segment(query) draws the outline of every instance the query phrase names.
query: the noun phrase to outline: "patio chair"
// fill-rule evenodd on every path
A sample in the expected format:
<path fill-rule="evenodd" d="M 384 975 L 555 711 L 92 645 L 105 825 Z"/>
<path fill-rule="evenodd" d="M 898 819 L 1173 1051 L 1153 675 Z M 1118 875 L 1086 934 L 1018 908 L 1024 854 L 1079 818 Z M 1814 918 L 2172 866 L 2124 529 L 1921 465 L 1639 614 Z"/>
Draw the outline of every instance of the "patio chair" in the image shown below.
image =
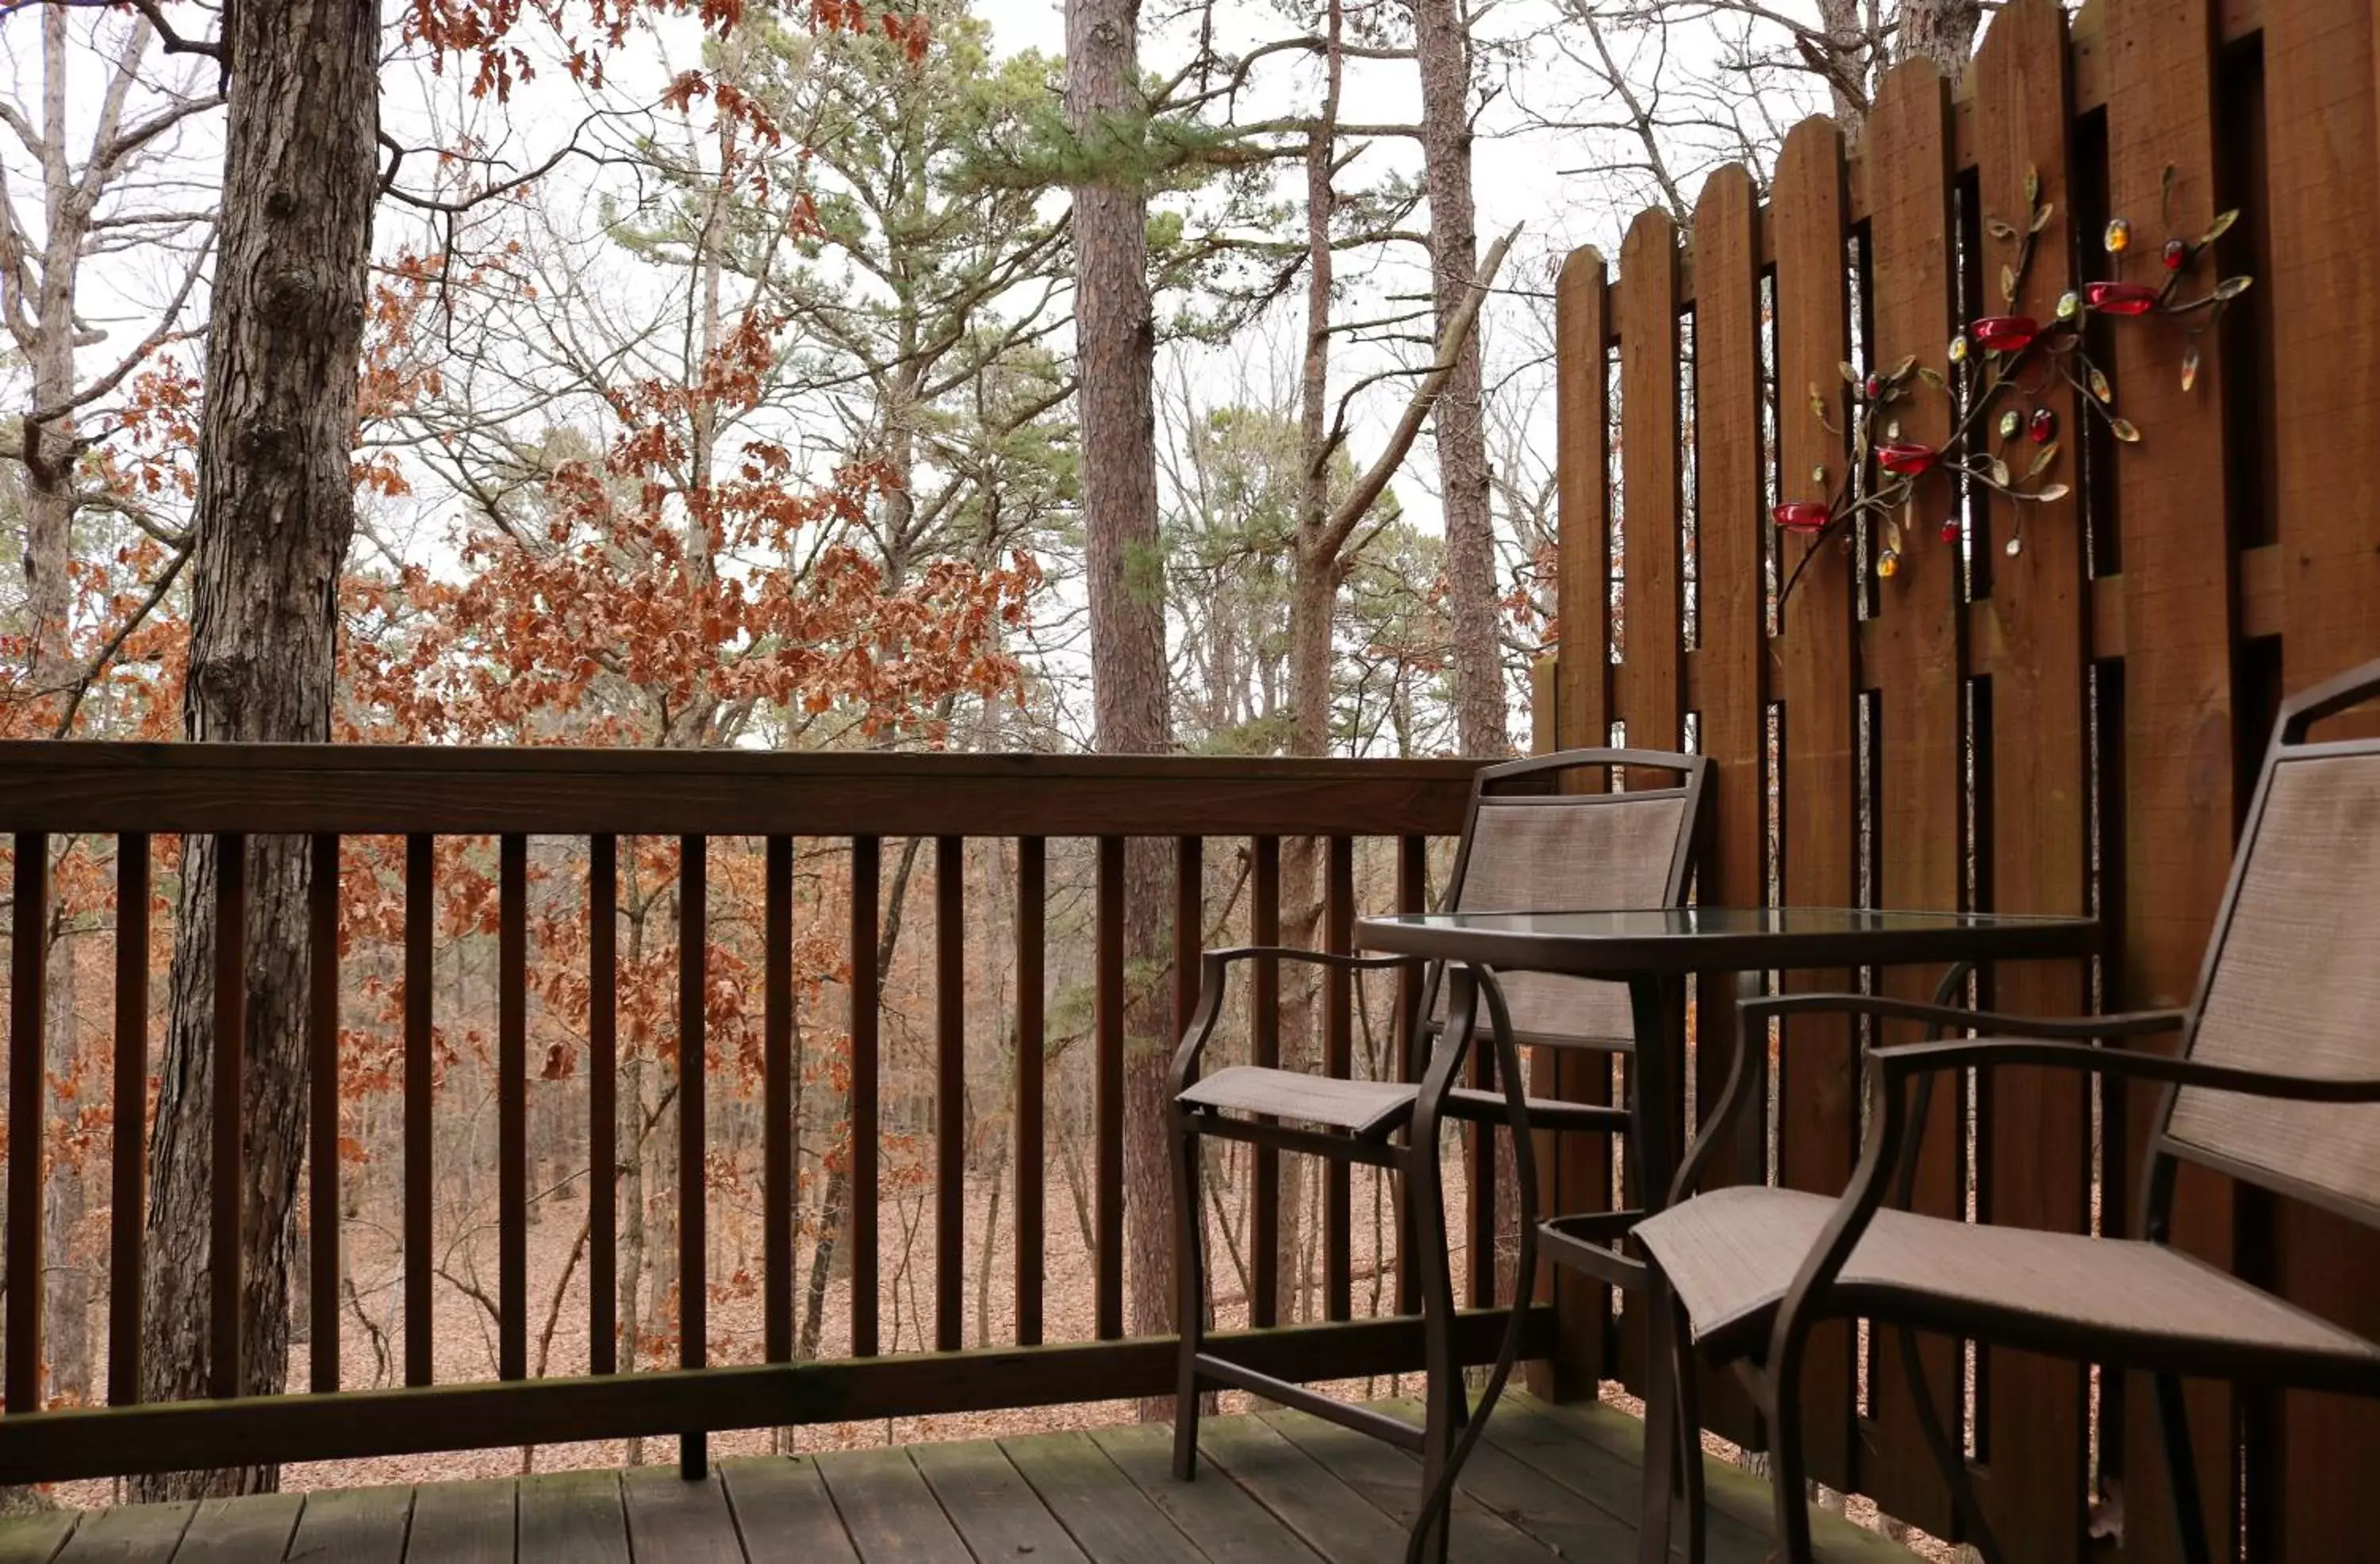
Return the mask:
<path fill-rule="evenodd" d="M 1514 1127 L 1524 1208 L 1533 1199 L 1527 1128 L 1625 1134 L 1629 1109 L 1526 1097 L 1514 1043 L 1628 1051 L 1634 1040 L 1626 987 L 1530 973 L 1495 977 L 1425 965 L 1406 1035 L 1429 1039 L 1429 1061 L 1421 1083 L 1344 1080 L 1243 1064 L 1201 1075 L 1200 1058 L 1219 1021 L 1231 969 L 1262 958 L 1361 972 L 1414 965 L 1406 957 L 1362 958 L 1281 948 L 1210 951 L 1204 956 L 1201 1000 L 1172 1063 L 1171 1112 L 1178 1229 L 1181 1334 L 1174 1468 L 1181 1479 L 1195 1476 L 1200 1388 L 1238 1387 L 1416 1451 L 1423 1457 L 1425 1509 L 1415 1530 L 1417 1551 L 1443 1551 L 1420 1541 L 1444 1495 L 1440 1477 L 1461 1464 L 1453 1441 L 1471 1415 L 1453 1358 L 1453 1288 L 1446 1243 L 1437 1127 L 1444 1117 Z M 1254 1371 L 1207 1351 L 1204 1224 L 1200 1218 L 1201 1141 L 1209 1135 L 1386 1170 L 1404 1176 L 1405 1230 L 1423 1308 L 1427 1388 L 1423 1429 Z M 1706 762 L 1695 756 L 1581 749 L 1488 767 L 1478 774 L 1443 906 L 1458 911 L 1673 905 L 1682 901 L 1701 811 Z M 1485 1008 L 1496 1012 L 1498 1091 L 1456 1085 Z M 1564 780 L 1582 771 L 1609 772 L 1616 786 L 1622 770 L 1674 777 L 1669 785 L 1621 792 L 1563 792 Z M 1515 1308 L 1500 1368 L 1508 1374 L 1524 1310 Z M 1535 1247 L 1526 1208 L 1522 1224 L 1524 1273 Z M 1485 1406 L 1501 1390 L 1500 1372 L 1482 1398 Z M 1533 1279 L 1522 1274 L 1517 1293 L 1527 1297 Z"/>
<path fill-rule="evenodd" d="M 1682 1196 L 1744 1096 L 1745 1055 L 1767 1044 L 1768 1018 L 1826 1011 L 2008 1035 L 1876 1048 L 1865 1060 L 1870 1108 L 1862 1160 L 1840 1198 L 1755 1185 L 1679 1198 L 1635 1230 L 1651 1260 L 1653 1361 L 1670 1360 L 1675 1394 L 1652 1398 L 1643 1558 L 1667 1558 L 1671 1506 L 1653 1502 L 1682 1476 L 1651 1470 L 1694 1415 L 1696 1360 L 1731 1361 L 1754 1391 L 1769 1431 L 1778 1539 L 1794 1564 L 1811 1557 L 1798 1400 L 1808 1334 L 1818 1321 L 1860 1315 L 1898 1328 L 1930 1445 L 1970 1538 L 1991 1564 L 2006 1559 L 1969 1483 L 1961 1442 L 1949 1438 L 1915 1368 L 1914 1331 L 1973 1338 L 2151 1375 L 2178 1533 L 2191 1564 L 2212 1560 L 2180 1389 L 2183 1376 L 2380 1395 L 2380 1347 L 2170 1247 L 2177 1167 L 2187 1162 L 2380 1227 L 2380 739 L 2308 742 L 2311 727 L 2380 694 L 2380 662 L 2373 662 L 2289 703 L 2270 748 L 2192 1005 L 2180 1012 L 2044 1023 L 1857 996 L 1794 996 L 1750 1003 L 1733 1075 L 1716 1116 L 1678 1176 Z M 1885 1206 L 1893 1170 L 1912 1144 L 1911 1086 L 1936 1073 L 2009 1067 L 2057 1068 L 2165 1084 L 2131 1240 L 1971 1224 Z M 2174 1055 L 2089 1045 L 2168 1032 L 2181 1036 Z M 1688 1502 L 1687 1555 L 1700 1558 L 1700 1517 Z"/>

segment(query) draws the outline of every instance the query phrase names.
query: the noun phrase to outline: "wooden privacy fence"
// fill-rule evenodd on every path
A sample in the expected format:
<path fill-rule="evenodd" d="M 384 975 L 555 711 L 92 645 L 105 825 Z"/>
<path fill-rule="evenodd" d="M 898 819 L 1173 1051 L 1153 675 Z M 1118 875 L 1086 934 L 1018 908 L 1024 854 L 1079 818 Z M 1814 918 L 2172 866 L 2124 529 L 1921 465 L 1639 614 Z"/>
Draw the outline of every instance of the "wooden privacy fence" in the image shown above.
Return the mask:
<path fill-rule="evenodd" d="M 2105 970 L 2005 966 L 1982 979 L 1999 1010 L 2172 1006 L 2191 998 L 2250 777 L 2277 699 L 2380 650 L 2380 188 L 2372 0 L 2096 0 L 2070 21 L 2051 0 L 2017 0 L 1996 15 L 1956 101 L 1929 65 L 1903 65 L 1883 84 L 1853 157 L 1824 119 L 1791 131 L 1765 200 L 1741 167 L 1706 183 L 1687 234 L 1657 210 L 1633 221 L 1613 277 L 1596 252 L 1575 254 L 1560 280 L 1561 537 L 1558 742 L 1675 746 L 1688 734 L 1718 762 L 1716 822 L 1699 882 L 1704 900 L 2101 912 L 2112 929 Z M 1852 394 L 1840 367 L 1949 370 L 1949 342 L 1966 321 L 2015 311 L 2050 321 L 2061 293 L 2109 276 L 2103 225 L 2122 214 L 2138 235 L 2126 275 L 2156 277 L 2165 236 L 2197 236 L 2232 207 L 2243 215 L 2216 246 L 2221 275 L 2252 274 L 2185 390 L 2180 321 L 2092 319 L 2084 337 L 2141 441 L 2123 445 L 2062 386 L 2040 394 L 2060 430 L 2067 496 L 2026 508 L 2020 552 L 2010 503 L 1937 471 L 1917 483 L 1915 526 L 1891 579 L 1875 572 L 1876 537 L 1814 562 L 1777 620 L 1777 583 L 1806 546 L 1770 525 L 1775 503 L 1825 499 L 1850 460 Z M 2095 1485 L 2127 1558 L 2172 1558 L 2144 1389 L 2017 1352 L 1982 1350 L 1964 1376 L 1979 1485 L 2014 1558 L 2081 1558 Z M 2147 1106 L 2047 1074 L 2001 1072 L 1972 1104 L 1939 1103 L 1916 1199 L 1923 1209 L 2057 1229 L 2123 1231 Z M 2243 1396 L 2205 1385 L 2193 1401 L 2218 1535 L 2258 1560 L 2372 1558 L 2368 1502 L 2380 1434 L 2374 1409 L 2317 1395 Z M 2179 1203 L 2181 1244 L 2367 1334 L 2380 1331 L 2380 1248 L 2330 1217 L 2204 1178 Z M 1815 1474 L 1939 1534 L 1953 1529 L 1897 1359 L 1843 1330 L 1813 1356 Z M 1773 1176 L 1828 1193 L 1843 1186 L 1859 1129 L 1847 1037 L 1793 1036 L 1775 1073 Z M 1561 1296 L 1566 1379 L 1633 1369 L 1594 1291 Z M 2035 171 L 2052 213 L 2014 301 L 1999 282 Z M 1609 1164 L 1590 1155 L 1565 1161 L 1558 1200 L 1573 1208 L 1608 1199 Z M 1949 431 L 1949 398 L 1916 394 L 1900 438 L 1938 443 Z M 1961 1353 L 1948 1341 L 1928 1349 L 1937 1398 L 1960 1405 Z M 1714 1047 L 1697 1063 L 1706 1101 L 1726 1064 Z M 1755 1437 L 1742 1405 L 1714 1413 L 1723 1432 Z M 1704 1036 L 1726 997 L 1703 985 Z"/>
<path fill-rule="evenodd" d="M 239 1464 L 686 1433 L 696 1462 L 702 1432 L 1161 1395 L 1174 1383 L 1171 1341 L 1126 1338 L 1126 899 L 1156 898 L 1172 920 L 1172 979 L 1183 1012 L 1195 997 L 1208 850 L 1247 852 L 1250 933 L 1278 943 L 1283 920 L 1282 838 L 1319 838 L 1323 946 L 1350 948 L 1358 838 L 1387 838 L 1395 905 L 1415 910 L 1427 897 L 1427 844 L 1461 830 L 1473 770 L 1461 762 L 618 752 L 80 744 L 0 744 L 0 828 L 13 851 L 1 1484 Z M 51 863 L 60 836 L 112 837 L 118 903 L 111 1046 L 114 1121 L 140 1126 L 152 1071 L 151 866 L 159 836 L 214 842 L 214 1034 L 209 1109 L 212 1253 L 242 1250 L 241 1183 L 220 1173 L 259 1147 L 242 1142 L 244 911 L 264 895 L 261 838 L 293 840 L 311 857 L 306 994 L 280 1001 L 302 1019 L 311 1147 L 339 1145 L 343 838 L 401 837 L 402 1326 L 392 1347 L 403 1388 L 343 1386 L 339 1298 L 342 1155 L 306 1159 L 310 1301 L 306 1395 L 240 1399 L 253 1368 L 234 1267 L 211 1268 L 204 1400 L 140 1405 L 146 1147 L 140 1133 L 117 1134 L 112 1159 L 106 1409 L 43 1411 L 43 1031 Z M 659 1139 L 674 1153 L 680 1309 L 674 1371 L 622 1373 L 614 1266 L 623 1216 L 612 1176 L 589 1181 L 589 1377 L 530 1376 L 528 935 L 531 837 L 576 839 L 585 849 L 589 1166 L 612 1170 L 625 1159 L 613 1083 L 627 1049 L 618 1020 L 629 966 L 615 937 L 627 837 L 676 838 L 676 1029 L 681 1059 L 704 1058 L 708 980 L 724 929 L 710 927 L 724 838 L 760 839 L 762 895 L 729 914 L 761 927 L 762 1363 L 708 1366 L 706 1217 L 717 1196 L 705 1070 L 681 1071 Z M 875 995 L 886 839 L 931 839 L 934 1352 L 888 1355 L 880 1311 L 889 1272 L 878 1249 L 884 1056 L 877 1002 L 855 1002 L 850 1022 L 850 1358 L 796 1363 L 792 1026 L 795 871 L 831 843 L 852 866 L 847 954 L 853 992 Z M 438 838 L 495 839 L 497 1243 L 493 1383 L 435 1384 L 436 1297 L 434 1101 Z M 1006 839 L 1016 864 L 1014 938 L 1014 1344 L 960 1350 L 965 1225 L 968 900 L 960 869 L 967 839 Z M 1044 1344 L 1045 984 L 1051 838 L 1092 844 L 1095 1340 Z M 1258 1163 L 1250 1219 L 1255 1334 L 1231 1350 L 1268 1372 L 1300 1380 L 1415 1372 L 1424 1361 L 1416 1319 L 1352 1319 L 1349 1190 L 1335 1182 L 1323 1199 L 1319 1322 L 1282 1327 L 1279 1166 Z M 1257 972 L 1247 1036 L 1260 1061 L 1280 1050 L 1278 969 Z M 1318 1053 L 1338 1074 L 1350 1073 L 1350 993 L 1326 989 Z M 1458 1327 L 1465 1362 L 1493 1355 L 1505 1318 L 1488 1310 Z M 1127 884 L 1131 837 L 1165 839 L 1171 872 Z"/>

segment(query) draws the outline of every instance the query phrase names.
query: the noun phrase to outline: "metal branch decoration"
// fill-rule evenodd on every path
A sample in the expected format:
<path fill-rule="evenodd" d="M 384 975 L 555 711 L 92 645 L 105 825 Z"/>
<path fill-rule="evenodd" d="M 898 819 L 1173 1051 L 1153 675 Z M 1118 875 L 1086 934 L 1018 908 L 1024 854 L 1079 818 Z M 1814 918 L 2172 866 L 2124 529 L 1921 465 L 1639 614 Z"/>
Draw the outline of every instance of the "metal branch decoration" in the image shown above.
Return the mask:
<path fill-rule="evenodd" d="M 2085 324 L 2094 314 L 2119 321 L 2164 315 L 2187 321 L 2180 376 L 2185 392 L 2194 386 L 2201 363 L 2201 341 L 2252 279 L 2234 275 L 2195 294 L 2189 278 L 2215 243 L 2238 221 L 2237 210 L 2224 212 L 2196 238 L 2170 236 L 2156 253 L 2162 276 L 2155 283 L 2126 280 L 2122 271 L 2135 245 L 2128 219 L 2112 218 L 2102 236 L 2112 275 L 2061 295 L 2050 322 L 2015 313 L 1973 319 L 1949 344 L 1947 374 L 1907 356 L 1890 369 L 1864 375 L 1847 362 L 1840 370 L 1853 391 L 1850 464 L 1840 476 L 1814 467 L 1811 487 L 1831 494 L 1828 500 L 1788 500 L 1774 506 L 1772 518 L 1780 530 L 1807 541 L 1779 598 L 1779 610 L 1830 539 L 1850 553 L 1855 527 L 1864 518 L 1879 529 L 1874 568 L 1887 581 L 1899 574 L 1904 552 L 1918 537 L 1917 480 L 1937 470 L 1955 474 L 2011 502 L 2017 520 L 2004 549 L 2011 557 L 2022 552 L 2024 507 L 2063 499 L 2070 486 L 2050 479 L 2062 448 L 2057 416 L 2040 398 L 2058 380 L 2077 390 L 2079 404 L 2119 442 L 2138 443 L 2142 431 L 2115 411 L 2113 384 L 2084 346 Z M 2017 249 L 1998 272 L 2003 304 L 2019 298 L 2039 236 L 2054 216 L 2054 204 L 2041 200 L 2037 169 L 2024 183 L 2028 219 L 2022 229 L 1996 217 L 1985 224 L 1990 238 Z M 1902 438 L 1900 413 L 1921 391 L 1944 396 L 1951 406 L 1952 430 L 1939 446 Z M 1808 387 L 1812 412 L 1829 431 L 1841 435 L 1818 384 Z M 1964 531 L 1955 514 L 1937 529 L 1943 544 L 1957 545 Z M 2175 172 L 2168 166 L 2162 189 L 2168 226 Z"/>

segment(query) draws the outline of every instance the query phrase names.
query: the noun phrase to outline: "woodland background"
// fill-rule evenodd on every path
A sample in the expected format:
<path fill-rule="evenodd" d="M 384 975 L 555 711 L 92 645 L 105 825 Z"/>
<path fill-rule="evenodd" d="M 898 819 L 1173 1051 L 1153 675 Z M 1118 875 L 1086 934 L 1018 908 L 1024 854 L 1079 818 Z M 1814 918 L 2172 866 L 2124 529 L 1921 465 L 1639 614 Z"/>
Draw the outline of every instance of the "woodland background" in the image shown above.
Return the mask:
<path fill-rule="evenodd" d="M 1551 267 L 1648 201 L 1685 221 L 1704 172 L 1735 159 L 1765 176 L 1784 127 L 1819 108 L 1855 130 L 1885 67 L 1921 54 L 1958 75 L 1984 22 L 1981 0 L 1070 0 L 1064 6 L 435 0 L 308 9 L 14 0 L 0 10 L 0 736 L 653 746 L 1500 756 L 1528 729 L 1528 668 L 1552 643 Z M 103 1398 L 108 1153 L 106 1026 L 115 931 L 113 843 L 62 843 L 47 1017 L 50 1389 L 60 1403 Z M 493 1373 L 495 843 L 442 840 L 437 862 L 441 1379 Z M 402 843 L 349 842 L 343 874 L 343 1090 L 345 1179 L 348 1385 L 395 1381 Z M 584 1371 L 586 1160 L 584 850 L 540 840 L 531 855 L 532 1373 Z M 674 843 L 641 839 L 621 853 L 621 1363 L 667 1362 L 674 1338 Z M 152 1395 L 190 1391 L 204 1158 L 176 1154 L 203 1104 L 204 1012 L 180 977 L 205 965 L 206 851 L 160 839 L 153 927 L 161 1055 L 152 1126 Z M 848 1151 L 849 843 L 803 842 L 796 863 L 802 1355 L 839 1355 Z M 885 1351 L 931 1344 L 932 1000 L 931 843 L 883 854 Z M 711 1362 L 750 1361 L 759 1176 L 759 844 L 711 850 Z M 1049 927 L 1050 1340 L 1088 1336 L 1089 845 L 1052 843 Z M 1001 843 L 968 846 L 970 1344 L 1002 1340 L 1014 871 Z M 1131 1328 L 1164 1329 L 1171 1266 L 1154 1092 L 1172 1035 L 1163 896 L 1146 895 L 1133 922 Z M 306 1328 L 294 1154 L 255 1197 L 282 1239 L 250 1280 L 259 1389 L 278 1388 Z M 250 1007 L 258 1127 L 302 1126 L 287 999 Z M 1216 1219 L 1223 1317 L 1245 1306 L 1244 1183 L 1220 1166 Z M 1209 941 L 1245 938 L 1246 863 L 1208 854 Z M 1319 854 L 1289 844 L 1283 932 L 1309 943 L 1320 911 Z M 1357 1311 L 1379 1310 L 1382 1194 L 1358 1177 Z M 414 1474 L 642 1456 L 607 1447 L 403 1462 Z M 1358 992 L 1358 1068 L 1388 1069 L 1388 995 Z M 1310 1053 L 1318 997 L 1291 988 L 1285 1051 Z M 1357 858 L 1357 905 L 1388 904 L 1396 865 Z M 1315 1278 L 1312 1218 L 1284 1222 L 1292 1278 Z M 276 932 L 271 895 L 250 940 L 265 985 Z M 356 1471 L 293 1471 L 238 1483 L 357 1481 Z M 252 885 L 303 883 L 264 846 Z M 879 1425 L 802 1438 L 909 1437 Z"/>

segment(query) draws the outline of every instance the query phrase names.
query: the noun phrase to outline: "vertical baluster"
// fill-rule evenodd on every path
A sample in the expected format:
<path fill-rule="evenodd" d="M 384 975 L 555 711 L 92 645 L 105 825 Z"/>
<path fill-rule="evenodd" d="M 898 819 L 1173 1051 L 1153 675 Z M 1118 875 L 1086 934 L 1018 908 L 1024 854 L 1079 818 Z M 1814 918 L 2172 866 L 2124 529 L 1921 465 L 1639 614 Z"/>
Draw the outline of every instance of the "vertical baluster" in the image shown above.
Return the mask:
<path fill-rule="evenodd" d="M 1254 1283 L 1250 1307 L 1250 1326 L 1260 1328 L 1277 1325 L 1281 1290 L 1280 1215 L 1281 1189 L 1279 1152 L 1259 1146 L 1253 1156 L 1253 1207 L 1251 1243 Z M 1277 947 L 1281 940 L 1281 843 L 1278 837 L 1267 836 L 1255 839 L 1250 940 L 1257 947 Z M 1261 1067 L 1276 1067 L 1280 1060 L 1280 964 L 1275 959 L 1257 960 L 1250 985 L 1251 1061 Z"/>
<path fill-rule="evenodd" d="M 1095 1107 L 1096 1334 L 1102 1340 L 1123 1336 L 1123 1097 L 1125 1006 L 1124 937 L 1124 839 L 1105 836 L 1098 842 L 1095 957 Z"/>
<path fill-rule="evenodd" d="M 707 1364 L 707 1170 L 705 1162 L 707 1065 L 707 840 L 696 834 L 681 837 L 678 949 L 679 989 L 678 1091 L 679 1296 L 681 1367 L 698 1370 Z M 700 1480 L 707 1472 L 707 1440 L 701 1432 L 688 1432 L 681 1439 L 681 1473 L 686 1480 Z"/>
<path fill-rule="evenodd" d="M 617 1372 L 616 1269 L 618 1160 L 617 1150 L 617 840 L 610 834 L 590 837 L 588 904 L 589 949 L 589 1323 L 590 1372 L 602 1376 Z"/>
<path fill-rule="evenodd" d="M 432 1382 L 432 1011 L 434 908 L 434 838 L 418 833 L 407 838 L 405 902 L 403 1151 L 404 1370 L 407 1386 L 425 1386 Z"/>
<path fill-rule="evenodd" d="M 308 896 L 310 987 L 308 1018 L 309 1099 L 310 1355 L 311 1388 L 317 1393 L 335 1393 L 340 1384 L 339 1253 L 341 1234 L 339 1118 L 339 1012 L 340 969 L 338 941 L 341 840 L 334 834 L 312 837 Z"/>
<path fill-rule="evenodd" d="M 0 1387 L 9 1414 L 38 1411 L 41 1401 L 43 1188 L 42 1169 L 46 1089 L 43 1029 L 49 886 L 46 836 L 27 831 L 15 836 L 8 1132 L 6 1326 L 6 1361 Z"/>
<path fill-rule="evenodd" d="M 794 1018 L 792 967 L 794 842 L 789 836 L 768 837 L 764 874 L 764 1122 L 763 1267 L 764 1356 L 769 1363 L 788 1363 L 794 1355 L 794 1146 L 792 1034 Z"/>
<path fill-rule="evenodd" d="M 499 846 L 499 1364 L 500 1379 L 527 1377 L 528 1338 L 527 954 L 526 915 L 528 838 L 517 833 L 502 836 Z"/>
<path fill-rule="evenodd" d="M 150 837 L 145 833 L 128 833 L 118 838 L 115 988 L 114 1126 L 110 1228 L 109 1403 L 133 1405 L 140 1399 L 140 1312 L 144 1279 L 145 1145 L 148 1063 L 149 954 L 152 872 Z"/>
<path fill-rule="evenodd" d="M 1420 1081 L 1425 1062 L 1426 1019 L 1419 1011 L 1425 995 L 1416 970 L 1409 966 L 1400 971 L 1397 979 L 1399 1029 L 1398 1039 L 1400 1080 L 1413 1084 Z M 1399 843 L 1397 882 L 1397 911 L 1409 914 L 1427 910 L 1427 840 L 1419 836 L 1405 836 Z M 1400 1220 L 1397 1251 L 1397 1307 L 1399 1313 L 1415 1314 L 1420 1310 L 1419 1281 L 1416 1262 L 1404 1222 Z M 1398 1196 L 1401 1203 L 1410 1195 L 1399 1181 Z"/>
<path fill-rule="evenodd" d="M 1199 999 L 1200 960 L 1204 945 L 1204 878 L 1203 838 L 1184 835 L 1176 843 L 1176 892 L 1172 936 L 1173 997 L 1172 1023 L 1176 1038 L 1187 1026 Z M 1178 1331 L 1178 1287 L 1169 1301 L 1169 1313 Z M 1204 1213 L 1193 1213 L 1200 1222 Z"/>
<path fill-rule="evenodd" d="M 1016 952 L 1018 1007 L 1015 1078 L 1016 1336 L 1019 1346 L 1039 1345 L 1042 1336 L 1045 1189 L 1044 1138 L 1046 843 L 1041 837 L 1026 837 L 1018 842 Z"/>
<path fill-rule="evenodd" d="M 241 1392 L 240 1228 L 242 1177 L 242 1100 L 245 1041 L 246 852 L 244 836 L 225 833 L 216 838 L 216 917 L 213 1009 L 210 1253 L 210 1384 L 213 1397 L 232 1398 Z"/>
<path fill-rule="evenodd" d="M 850 953 L 850 1220 L 852 1352 L 858 1358 L 879 1353 L 879 1059 L 880 840 L 855 837 L 852 855 Z"/>
<path fill-rule="evenodd" d="M 1352 1317 L 1352 1164 L 1334 1159 L 1325 1165 L 1325 1303 L 1327 1318 L 1337 1322 Z M 1350 837 L 1328 839 L 1324 942 L 1327 953 L 1352 955 L 1354 915 L 1354 843 Z M 1342 968 L 1330 968 L 1326 976 L 1325 1073 L 1344 1080 L 1352 1075 L 1353 974 Z"/>
<path fill-rule="evenodd" d="M 1467 1290 L 1470 1307 L 1489 1307 L 1495 1303 L 1497 1177 L 1497 1126 L 1483 1121 L 1471 1123 L 1463 1131 L 1466 1140 Z M 1488 1007 L 1483 997 L 1476 1004 L 1477 1026 L 1467 1064 L 1469 1085 L 1483 1091 L 1496 1085 Z"/>
<path fill-rule="evenodd" d="M 944 835 L 936 843 L 936 931 L 937 1144 L 935 1327 L 937 1350 L 956 1352 L 962 1345 L 965 1197 L 965 839 Z"/>

